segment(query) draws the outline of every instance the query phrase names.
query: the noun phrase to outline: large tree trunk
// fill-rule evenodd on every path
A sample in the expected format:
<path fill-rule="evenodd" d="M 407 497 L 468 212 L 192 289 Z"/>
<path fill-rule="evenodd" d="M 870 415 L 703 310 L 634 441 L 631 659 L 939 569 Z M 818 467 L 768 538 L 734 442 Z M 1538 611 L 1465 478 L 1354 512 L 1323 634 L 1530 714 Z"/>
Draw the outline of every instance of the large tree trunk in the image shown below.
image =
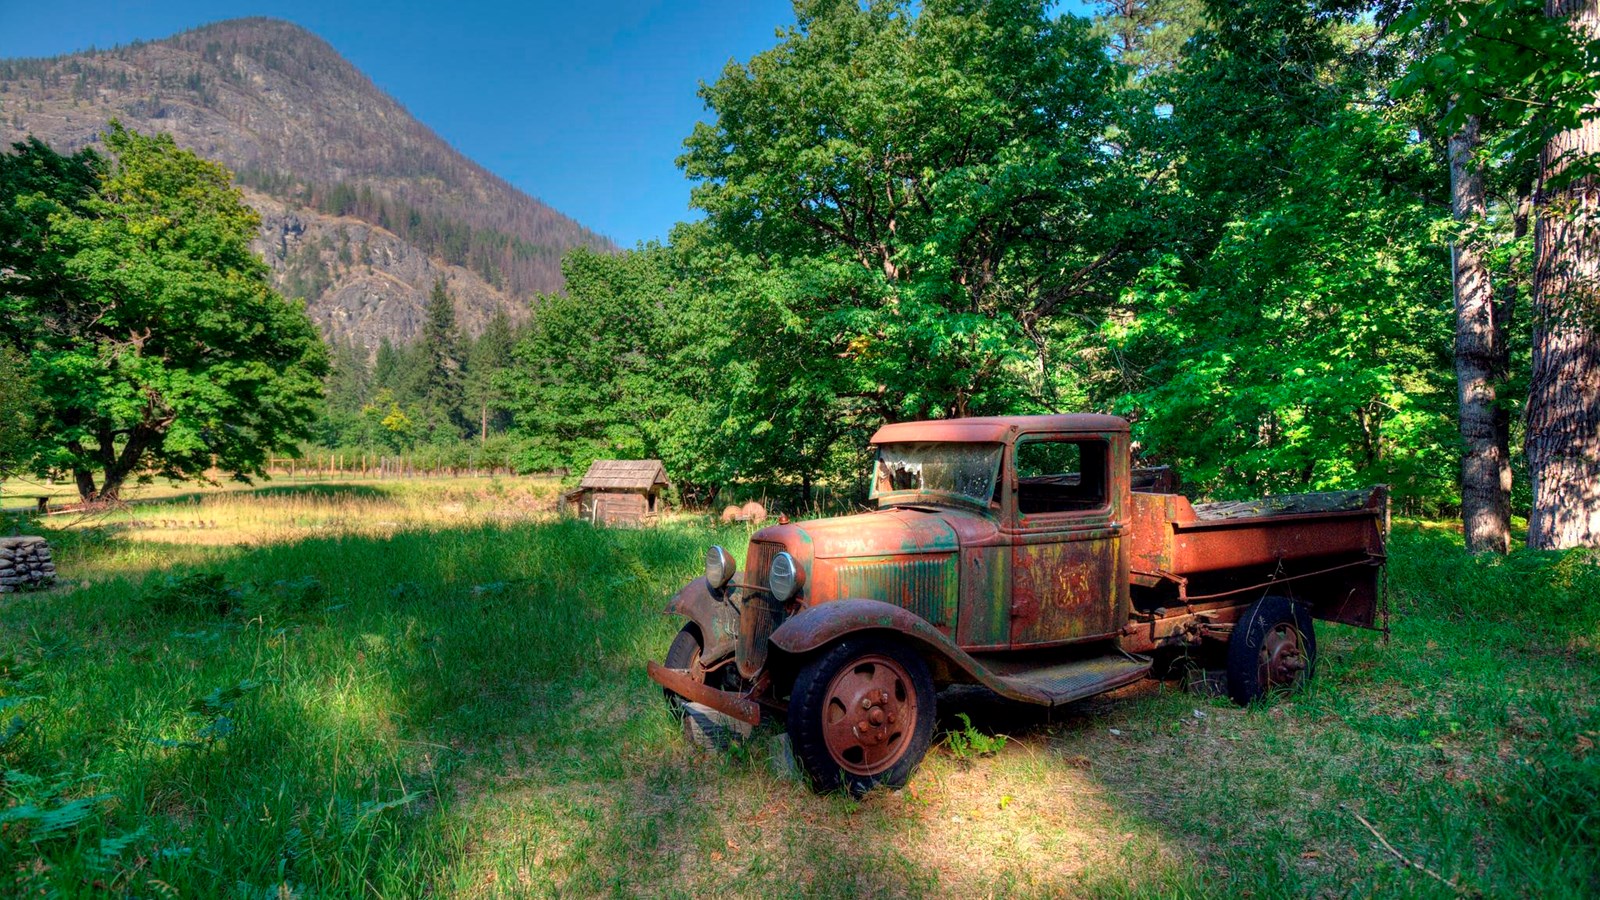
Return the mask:
<path fill-rule="evenodd" d="M 1536 202 L 1533 361 L 1529 403 L 1527 450 L 1533 491 L 1528 546 L 1539 549 L 1600 546 L 1600 298 L 1596 298 L 1600 275 L 1600 181 L 1591 176 L 1563 181 L 1562 175 L 1576 162 L 1600 155 L 1600 120 L 1552 136 L 1543 151 Z M 1600 0 L 1546 0 L 1546 12 L 1553 17 L 1569 17 L 1586 40 L 1600 39 Z"/>
<path fill-rule="evenodd" d="M 1449 139 L 1452 213 L 1460 231 L 1451 251 L 1456 320 L 1455 363 L 1458 384 L 1459 426 L 1462 440 L 1461 485 L 1463 527 L 1468 551 L 1506 553 L 1510 543 L 1509 528 L 1511 475 L 1507 429 L 1501 427 L 1504 417 L 1498 398 L 1506 337 L 1505 324 L 1498 312 L 1485 258 L 1482 231 L 1487 210 L 1483 172 L 1474 157 L 1478 142 L 1478 121 L 1470 116 L 1461 130 Z"/>
<path fill-rule="evenodd" d="M 79 491 L 81 501 L 86 503 L 94 500 L 97 489 L 92 471 L 82 468 L 75 468 L 73 473 L 76 486 Z"/>

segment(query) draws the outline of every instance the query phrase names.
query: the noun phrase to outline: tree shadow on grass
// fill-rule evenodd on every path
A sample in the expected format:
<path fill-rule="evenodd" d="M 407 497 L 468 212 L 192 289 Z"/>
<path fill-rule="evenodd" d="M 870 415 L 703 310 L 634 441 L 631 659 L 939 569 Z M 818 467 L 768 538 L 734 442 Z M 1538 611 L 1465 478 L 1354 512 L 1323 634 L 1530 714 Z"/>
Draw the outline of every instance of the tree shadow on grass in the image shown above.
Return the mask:
<path fill-rule="evenodd" d="M 1263 893 L 1304 893 L 1341 886 L 1415 893 L 1412 873 L 1375 865 L 1370 839 L 1336 805 L 1353 798 L 1395 815 L 1406 807 L 1382 794 L 1383 785 L 1410 774 L 1414 754 L 1375 761 L 1349 721 L 1372 727 L 1350 704 L 1373 700 L 1351 685 L 1392 677 L 1369 643 L 1336 635 L 1325 646 L 1329 685 L 1283 706 L 1244 711 L 1150 685 L 1047 712 L 967 688 L 941 696 L 940 730 L 973 726 L 1012 738 L 996 756 L 963 760 L 939 745 L 907 790 L 861 800 L 818 796 L 772 769 L 768 744 L 708 757 L 685 746 L 642 666 L 663 653 L 677 623 L 658 613 L 667 595 L 698 571 L 705 533 L 693 530 L 599 531 L 579 522 L 309 539 L 234 552 L 206 564 L 236 586 L 315 578 L 325 595 L 307 608 L 262 608 L 212 620 L 153 612 L 139 583 L 128 579 L 17 606 L 0 626 L 0 639 L 47 633 L 66 650 L 50 659 L 43 701 L 61 712 L 30 739 L 30 759 L 69 759 L 123 800 L 112 823 L 124 831 L 149 828 L 151 847 L 188 849 L 189 856 L 151 857 L 147 872 L 196 896 L 279 881 L 329 895 L 620 893 L 844 896 L 952 893 L 1206 894 L 1236 887 Z M 247 680 L 258 684 L 227 713 L 233 730 L 208 742 L 188 706 Z M 1424 782 L 1446 816 L 1464 809 L 1438 775 Z M 198 747 L 159 747 L 153 740 L 198 741 Z M 65 848 L 51 863 L 74 873 Z M 1428 846 L 1409 826 L 1407 847 Z"/>

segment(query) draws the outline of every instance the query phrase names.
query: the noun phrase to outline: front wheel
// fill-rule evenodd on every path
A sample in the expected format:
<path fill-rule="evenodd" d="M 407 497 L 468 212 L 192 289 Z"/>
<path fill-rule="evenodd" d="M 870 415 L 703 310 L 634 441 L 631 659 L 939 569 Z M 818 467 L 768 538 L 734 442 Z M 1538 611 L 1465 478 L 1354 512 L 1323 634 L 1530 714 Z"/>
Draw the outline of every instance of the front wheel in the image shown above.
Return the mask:
<path fill-rule="evenodd" d="M 877 787 L 902 788 L 907 782 L 931 744 L 935 712 L 934 686 L 926 665 L 918 655 L 898 641 L 871 637 L 844 639 L 802 666 L 793 685 L 786 724 L 795 754 L 816 790 L 825 792 L 843 788 L 858 797 Z"/>
<path fill-rule="evenodd" d="M 1292 691 L 1302 686 L 1312 676 L 1317 652 L 1312 620 L 1306 605 L 1281 596 L 1266 596 L 1251 605 L 1234 627 L 1228 646 L 1227 682 L 1230 696 L 1237 704 L 1246 705 L 1271 693 Z"/>
<path fill-rule="evenodd" d="M 692 678 L 703 683 L 706 679 L 702 658 L 702 644 L 698 631 L 691 625 L 685 625 L 674 638 L 664 658 L 665 668 L 687 670 Z M 662 688 L 669 707 L 673 712 L 681 714 L 685 700 L 680 695 Z"/>

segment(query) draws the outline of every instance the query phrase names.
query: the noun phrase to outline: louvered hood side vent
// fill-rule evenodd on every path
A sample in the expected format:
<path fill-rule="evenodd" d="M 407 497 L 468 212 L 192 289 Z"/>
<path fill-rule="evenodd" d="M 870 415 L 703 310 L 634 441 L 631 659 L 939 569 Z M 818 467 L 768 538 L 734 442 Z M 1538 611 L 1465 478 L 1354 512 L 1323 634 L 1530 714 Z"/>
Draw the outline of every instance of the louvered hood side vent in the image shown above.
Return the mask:
<path fill-rule="evenodd" d="M 906 608 L 936 626 L 948 625 L 954 618 L 959 584 L 955 556 L 950 553 L 913 559 L 899 558 L 840 563 L 835 571 L 840 599 L 876 599 Z"/>

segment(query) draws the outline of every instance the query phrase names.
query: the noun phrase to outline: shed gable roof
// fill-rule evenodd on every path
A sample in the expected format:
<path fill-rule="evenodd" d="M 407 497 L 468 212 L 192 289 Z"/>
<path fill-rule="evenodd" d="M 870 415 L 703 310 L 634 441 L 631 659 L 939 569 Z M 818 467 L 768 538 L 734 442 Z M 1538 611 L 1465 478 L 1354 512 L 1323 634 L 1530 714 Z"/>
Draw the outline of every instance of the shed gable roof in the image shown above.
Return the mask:
<path fill-rule="evenodd" d="M 667 480 L 664 466 L 660 460 L 597 460 L 592 463 L 580 483 L 580 489 L 615 489 L 648 490 L 658 485 L 667 485 Z"/>

